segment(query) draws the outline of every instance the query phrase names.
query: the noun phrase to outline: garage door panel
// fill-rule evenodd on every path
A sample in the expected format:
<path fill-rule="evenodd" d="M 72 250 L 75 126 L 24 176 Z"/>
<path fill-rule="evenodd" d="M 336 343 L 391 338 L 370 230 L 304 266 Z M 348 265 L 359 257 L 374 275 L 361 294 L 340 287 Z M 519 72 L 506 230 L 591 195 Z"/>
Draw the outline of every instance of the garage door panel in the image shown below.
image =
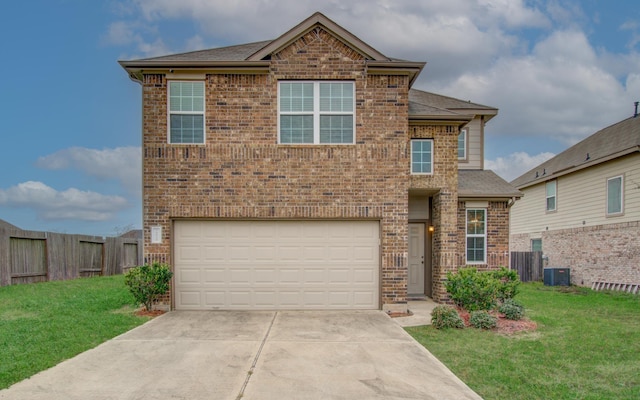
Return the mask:
<path fill-rule="evenodd" d="M 378 222 L 368 221 L 195 221 L 179 220 L 174 225 L 174 261 L 176 272 L 175 302 L 177 309 L 378 309 L 379 245 Z"/>
<path fill-rule="evenodd" d="M 177 273 L 178 282 L 182 284 L 198 284 L 201 282 L 200 269 L 184 268 L 180 270 L 178 274 Z"/>
<path fill-rule="evenodd" d="M 226 246 L 217 246 L 203 245 L 202 247 L 203 253 L 203 257 L 205 261 L 223 261 L 226 259 L 227 251 Z"/>
<path fill-rule="evenodd" d="M 227 270 L 223 268 L 202 268 L 204 277 L 203 282 L 205 284 L 225 284 L 228 280 L 227 275 Z"/>

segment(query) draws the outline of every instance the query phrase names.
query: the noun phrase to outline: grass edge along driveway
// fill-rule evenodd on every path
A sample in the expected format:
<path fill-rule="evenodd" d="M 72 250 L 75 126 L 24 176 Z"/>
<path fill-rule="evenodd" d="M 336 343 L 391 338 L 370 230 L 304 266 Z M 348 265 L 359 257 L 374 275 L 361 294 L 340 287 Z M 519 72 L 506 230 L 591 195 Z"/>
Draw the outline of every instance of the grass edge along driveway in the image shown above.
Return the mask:
<path fill-rule="evenodd" d="M 507 337 L 471 328 L 460 330 L 437 330 L 431 326 L 407 328 L 408 332 L 448 367 L 469 386 L 486 400 L 499 399 L 640 399 L 640 300 L 640 296 L 614 292 L 598 292 L 585 288 L 548 287 L 539 283 L 521 284 L 521 293 L 515 298 L 525 305 L 527 317 L 537 322 L 538 328 L 536 332 L 522 333 Z"/>
<path fill-rule="evenodd" d="M 123 275 L 105 277 L 85 278 L 73 280 L 48 282 L 0 287 L 0 389 L 6 388 L 13 384 L 40 372 L 146 322 L 148 318 L 134 316 L 133 299 L 124 284 Z"/>

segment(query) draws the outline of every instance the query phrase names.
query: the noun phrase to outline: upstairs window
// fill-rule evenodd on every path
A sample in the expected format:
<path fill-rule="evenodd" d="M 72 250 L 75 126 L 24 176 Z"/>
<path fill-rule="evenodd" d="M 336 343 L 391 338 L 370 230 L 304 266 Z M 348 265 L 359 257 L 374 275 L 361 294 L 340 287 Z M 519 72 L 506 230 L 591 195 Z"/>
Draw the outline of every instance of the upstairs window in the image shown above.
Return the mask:
<path fill-rule="evenodd" d="M 411 142 L 411 174 L 433 174 L 433 140 L 429 139 L 413 139 Z"/>
<path fill-rule="evenodd" d="M 550 212 L 555 211 L 557 207 L 556 202 L 557 185 L 557 181 L 553 180 L 546 183 L 546 211 Z"/>
<path fill-rule="evenodd" d="M 467 143 L 467 136 L 468 132 L 467 128 L 461 130 L 458 136 L 458 145 L 457 149 L 458 159 L 461 160 L 465 160 L 467 157 L 466 145 Z"/>
<path fill-rule="evenodd" d="M 355 144 L 355 105 L 354 82 L 279 82 L 279 143 L 284 144 Z"/>
<path fill-rule="evenodd" d="M 198 81 L 171 81 L 169 84 L 169 103 L 168 107 L 169 113 L 169 143 L 176 144 L 204 144 L 204 82 Z"/>
<path fill-rule="evenodd" d="M 619 176 L 607 179 L 607 215 L 615 215 L 623 213 L 623 176 Z"/>
<path fill-rule="evenodd" d="M 468 264 L 482 264 L 486 263 L 486 209 L 467 209 L 466 216 L 466 256 Z"/>

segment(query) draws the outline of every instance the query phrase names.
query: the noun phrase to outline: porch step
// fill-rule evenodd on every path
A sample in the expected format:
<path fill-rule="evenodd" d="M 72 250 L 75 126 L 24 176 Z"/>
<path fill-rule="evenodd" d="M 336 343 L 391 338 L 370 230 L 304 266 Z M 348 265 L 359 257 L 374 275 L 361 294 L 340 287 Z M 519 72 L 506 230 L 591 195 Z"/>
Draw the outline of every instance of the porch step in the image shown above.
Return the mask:
<path fill-rule="evenodd" d="M 595 281 L 592 285 L 591 289 L 597 291 L 604 290 L 621 291 L 633 294 L 639 294 L 640 290 L 640 283 L 623 283 L 600 281 Z"/>

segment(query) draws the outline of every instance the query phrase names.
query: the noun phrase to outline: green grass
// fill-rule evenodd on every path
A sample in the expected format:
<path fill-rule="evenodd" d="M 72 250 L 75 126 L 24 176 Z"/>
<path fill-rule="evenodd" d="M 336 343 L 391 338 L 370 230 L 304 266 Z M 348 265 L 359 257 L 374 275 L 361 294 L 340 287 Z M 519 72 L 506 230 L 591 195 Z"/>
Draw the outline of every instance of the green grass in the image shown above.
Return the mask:
<path fill-rule="evenodd" d="M 485 399 L 640 399 L 640 296 L 611 292 L 595 292 L 585 288 L 569 288 L 547 287 L 537 284 L 522 284 L 521 293 L 515 298 L 525 305 L 527 316 L 538 323 L 537 331 L 508 337 L 470 328 L 462 330 L 437 330 L 431 326 L 407 328 L 408 332 L 454 372 L 460 378 Z"/>
<path fill-rule="evenodd" d="M 38 372 L 44 370 L 146 322 L 148 318 L 138 317 L 133 314 L 133 299 L 124 284 L 124 277 L 120 276 L 113 276 L 0 287 L 0 389 L 5 388 Z"/>

